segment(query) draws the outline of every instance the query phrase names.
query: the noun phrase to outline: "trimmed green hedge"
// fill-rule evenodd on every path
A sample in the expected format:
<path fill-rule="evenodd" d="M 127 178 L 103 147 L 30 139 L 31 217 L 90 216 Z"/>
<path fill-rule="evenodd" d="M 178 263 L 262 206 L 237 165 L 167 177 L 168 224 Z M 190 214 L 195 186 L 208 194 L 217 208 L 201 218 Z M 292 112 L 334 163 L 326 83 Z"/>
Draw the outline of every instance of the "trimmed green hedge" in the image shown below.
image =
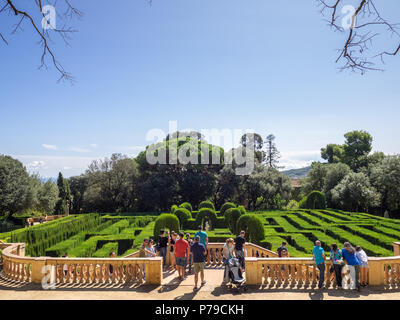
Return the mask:
<path fill-rule="evenodd" d="M 118 249 L 118 242 L 111 242 L 107 243 L 100 249 L 96 251 L 93 255 L 93 257 L 102 258 L 107 258 L 110 256 L 111 252 L 115 252 L 117 255 Z"/>
<path fill-rule="evenodd" d="M 178 207 L 183 208 L 184 208 L 191 212 L 193 211 L 192 205 L 188 202 L 185 202 L 183 203 Z"/>
<path fill-rule="evenodd" d="M 184 208 L 177 208 L 174 213 L 178 218 L 181 226 L 185 225 L 186 221 L 193 218 L 190 211 Z"/>
<path fill-rule="evenodd" d="M 236 205 L 234 203 L 230 202 L 227 202 L 223 204 L 220 209 L 220 216 L 224 216 L 226 210 L 230 209 L 231 208 L 236 208 Z"/>
<path fill-rule="evenodd" d="M 179 220 L 177 216 L 172 214 L 162 214 L 157 218 L 155 222 L 153 236 L 154 234 L 154 239 L 157 239 L 160 233 L 161 228 L 162 229 L 169 229 L 170 231 L 174 231 L 178 233 L 179 233 L 180 229 L 180 225 Z"/>
<path fill-rule="evenodd" d="M 198 226 L 202 225 L 203 227 L 204 221 L 207 217 L 210 221 L 211 225 L 211 229 L 212 229 L 216 228 L 217 224 L 217 216 L 214 210 L 207 208 L 204 208 L 200 209 L 196 217 L 196 222 Z"/>
<path fill-rule="evenodd" d="M 262 222 L 260 218 L 255 214 L 247 214 L 240 216 L 240 217 L 237 222 L 237 230 L 244 230 L 246 233 L 246 238 L 250 241 L 254 243 L 257 243 L 264 239 L 265 235 L 264 227 Z"/>
<path fill-rule="evenodd" d="M 213 210 L 214 211 L 215 211 L 215 207 L 213 203 L 209 200 L 205 200 L 207 201 L 202 201 L 199 205 L 199 207 L 198 205 L 199 210 L 203 208 L 208 208 Z"/>
<path fill-rule="evenodd" d="M 237 222 L 242 213 L 241 214 L 241 210 L 238 208 L 229 208 L 229 209 L 225 211 L 225 223 L 233 234 L 237 234 L 238 233 L 237 226 Z"/>

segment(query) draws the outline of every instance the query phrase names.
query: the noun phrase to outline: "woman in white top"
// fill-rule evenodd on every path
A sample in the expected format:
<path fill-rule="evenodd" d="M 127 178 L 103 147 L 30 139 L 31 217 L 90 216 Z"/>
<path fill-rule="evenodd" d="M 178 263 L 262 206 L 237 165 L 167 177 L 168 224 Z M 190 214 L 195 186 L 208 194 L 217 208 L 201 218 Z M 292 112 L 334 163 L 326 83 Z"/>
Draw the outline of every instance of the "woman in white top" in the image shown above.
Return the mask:
<path fill-rule="evenodd" d="M 148 245 L 146 249 L 150 252 L 146 252 L 146 257 L 148 258 L 157 256 L 156 255 L 156 254 L 154 246 L 154 240 L 152 239 L 150 239 L 148 243 Z"/>
<path fill-rule="evenodd" d="M 357 246 L 356 249 L 356 256 L 360 263 L 360 285 L 365 287 L 366 286 L 368 285 L 368 271 L 369 267 L 368 262 L 368 257 L 364 250 L 359 246 Z"/>

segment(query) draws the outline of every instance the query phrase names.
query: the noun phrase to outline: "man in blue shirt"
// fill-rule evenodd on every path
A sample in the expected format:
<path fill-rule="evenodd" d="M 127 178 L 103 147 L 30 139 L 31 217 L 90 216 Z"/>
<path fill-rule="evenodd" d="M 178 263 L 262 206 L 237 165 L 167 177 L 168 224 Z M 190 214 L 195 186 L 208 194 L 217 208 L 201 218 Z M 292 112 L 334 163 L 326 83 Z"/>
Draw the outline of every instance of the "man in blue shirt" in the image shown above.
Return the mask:
<path fill-rule="evenodd" d="M 313 249 L 313 257 L 318 269 L 320 273 L 319 278 L 319 283 L 318 285 L 319 289 L 323 289 L 324 280 L 325 268 L 325 257 L 323 248 L 321 246 L 321 241 L 317 240 Z"/>
<path fill-rule="evenodd" d="M 192 252 L 194 265 L 195 279 L 195 285 L 194 290 L 197 290 L 198 276 L 200 272 L 201 279 L 201 283 L 203 286 L 206 282 L 204 279 L 205 255 L 206 257 L 207 252 L 205 246 L 201 243 L 200 242 L 200 238 L 199 236 L 195 236 L 194 240 L 194 244 L 191 246 L 190 250 L 191 254 Z"/>

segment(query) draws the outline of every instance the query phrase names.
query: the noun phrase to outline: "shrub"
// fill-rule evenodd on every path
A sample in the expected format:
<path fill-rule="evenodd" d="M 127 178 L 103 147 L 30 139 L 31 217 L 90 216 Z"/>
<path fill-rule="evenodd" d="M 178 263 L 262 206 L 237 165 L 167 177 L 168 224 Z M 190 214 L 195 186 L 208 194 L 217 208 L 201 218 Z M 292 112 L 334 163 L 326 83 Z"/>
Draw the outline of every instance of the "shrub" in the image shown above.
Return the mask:
<path fill-rule="evenodd" d="M 183 208 L 184 208 L 191 212 L 193 211 L 192 205 L 188 202 L 185 202 L 183 203 L 178 207 Z"/>
<path fill-rule="evenodd" d="M 234 234 L 238 233 L 237 226 L 237 222 L 242 213 L 241 214 L 241 210 L 238 208 L 231 208 L 225 211 L 225 220 L 226 224 L 232 233 Z"/>
<path fill-rule="evenodd" d="M 246 214 L 247 212 L 244 206 L 242 205 L 240 206 L 238 206 L 238 208 L 240 211 L 242 215 Z"/>
<path fill-rule="evenodd" d="M 176 205 L 172 205 L 171 208 L 171 212 L 173 215 L 178 208 L 178 206 Z"/>
<path fill-rule="evenodd" d="M 236 205 L 235 204 L 230 202 L 227 202 L 225 203 L 221 206 L 220 213 L 221 216 L 224 216 L 226 210 L 232 208 L 236 208 Z"/>
<path fill-rule="evenodd" d="M 93 257 L 102 258 L 107 258 L 110 256 L 111 252 L 115 252 L 117 255 L 118 251 L 118 242 L 110 242 L 105 244 L 104 244 L 102 248 L 101 248 L 95 252 L 94 251 Z"/>
<path fill-rule="evenodd" d="M 207 201 L 202 201 L 199 205 L 199 210 L 203 208 L 207 208 L 211 209 L 215 211 L 215 207 L 213 203 L 209 200 L 205 200 Z"/>
<path fill-rule="evenodd" d="M 177 216 L 172 214 L 162 214 L 156 219 L 154 227 L 154 239 L 157 239 L 160 233 L 161 228 L 162 229 L 168 229 L 171 231 L 179 232 L 180 230 L 180 225 L 179 220 Z"/>
<path fill-rule="evenodd" d="M 306 204 L 306 208 L 309 209 L 326 209 L 326 200 L 325 196 L 322 192 L 318 191 L 312 191 L 307 197 Z"/>
<path fill-rule="evenodd" d="M 203 225 L 204 223 L 204 221 L 207 217 L 210 221 L 211 225 L 211 229 L 213 229 L 216 227 L 217 221 L 217 216 L 214 210 L 207 208 L 204 208 L 200 209 L 197 215 L 196 220 L 197 225 Z"/>
<path fill-rule="evenodd" d="M 307 196 L 306 196 L 302 198 L 299 203 L 299 208 L 304 209 L 306 209 L 307 200 Z"/>
<path fill-rule="evenodd" d="M 244 230 L 246 233 L 246 238 L 250 241 L 254 243 L 257 243 L 264 239 L 265 236 L 263 224 L 261 220 L 257 215 L 253 214 L 244 214 L 246 215 L 241 215 L 237 222 L 237 226 L 236 229 L 239 230 Z"/>
<path fill-rule="evenodd" d="M 186 222 L 188 220 L 192 218 L 191 212 L 188 210 L 184 208 L 179 208 L 175 210 L 174 214 L 178 217 L 180 224 L 180 226 L 183 226 Z"/>
<path fill-rule="evenodd" d="M 299 209 L 299 203 L 295 200 L 290 200 L 290 202 L 286 205 L 285 209 L 288 210 L 295 210 Z"/>

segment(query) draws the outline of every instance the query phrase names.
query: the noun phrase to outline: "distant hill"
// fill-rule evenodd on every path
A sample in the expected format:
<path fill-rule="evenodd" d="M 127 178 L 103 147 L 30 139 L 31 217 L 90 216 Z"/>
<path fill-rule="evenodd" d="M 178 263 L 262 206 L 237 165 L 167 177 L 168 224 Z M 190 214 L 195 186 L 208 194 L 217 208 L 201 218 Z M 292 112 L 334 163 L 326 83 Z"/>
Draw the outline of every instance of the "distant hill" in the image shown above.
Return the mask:
<path fill-rule="evenodd" d="M 308 173 L 311 169 L 311 165 L 307 167 L 282 171 L 282 173 L 292 179 L 301 179 L 306 177 Z"/>

